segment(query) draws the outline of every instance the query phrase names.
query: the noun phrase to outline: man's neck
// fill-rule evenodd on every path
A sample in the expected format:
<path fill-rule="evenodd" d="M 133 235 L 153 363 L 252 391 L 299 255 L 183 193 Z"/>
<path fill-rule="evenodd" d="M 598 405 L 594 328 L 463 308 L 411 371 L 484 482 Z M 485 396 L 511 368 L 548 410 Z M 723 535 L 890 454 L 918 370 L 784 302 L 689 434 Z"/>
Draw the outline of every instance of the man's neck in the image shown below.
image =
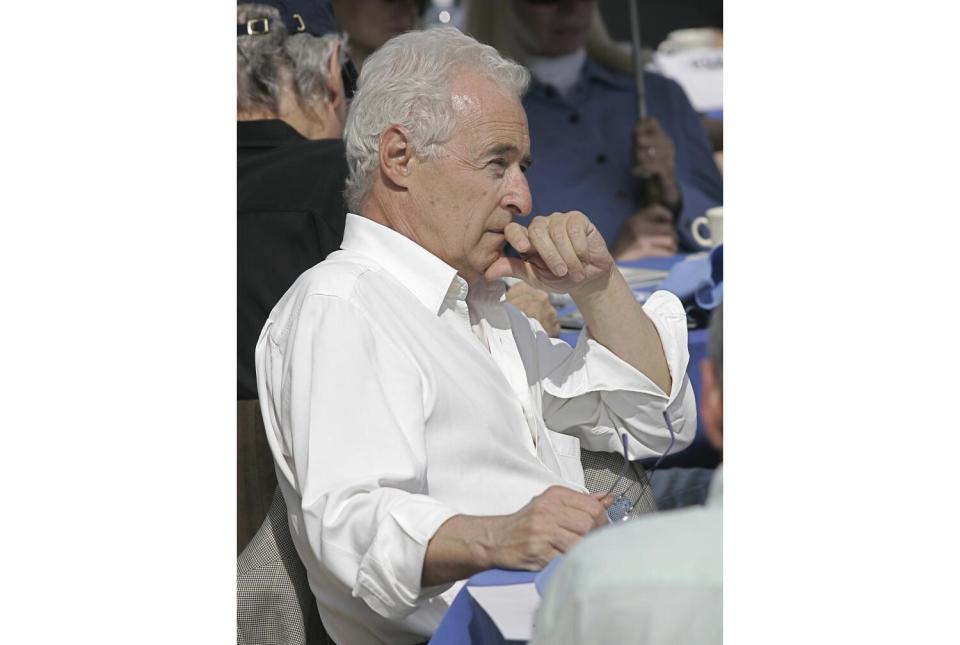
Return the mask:
<path fill-rule="evenodd" d="M 294 129 L 305 138 L 313 140 L 341 138 L 342 132 L 336 125 L 336 120 L 327 115 L 322 116 L 318 114 L 308 115 L 297 105 L 287 105 L 282 106 L 280 114 L 265 109 L 244 111 L 237 111 L 237 121 L 274 120 L 281 120 Z"/>
<path fill-rule="evenodd" d="M 474 275 L 452 264 L 440 253 L 421 235 L 417 234 L 417 228 L 409 221 L 408 214 L 414 212 L 416 207 L 406 202 L 393 198 L 389 195 L 384 198 L 379 189 L 375 188 L 361 205 L 358 214 L 369 219 L 402 235 L 430 253 L 457 269 L 457 274 L 471 284 L 477 281 L 483 281 L 483 276 Z"/>

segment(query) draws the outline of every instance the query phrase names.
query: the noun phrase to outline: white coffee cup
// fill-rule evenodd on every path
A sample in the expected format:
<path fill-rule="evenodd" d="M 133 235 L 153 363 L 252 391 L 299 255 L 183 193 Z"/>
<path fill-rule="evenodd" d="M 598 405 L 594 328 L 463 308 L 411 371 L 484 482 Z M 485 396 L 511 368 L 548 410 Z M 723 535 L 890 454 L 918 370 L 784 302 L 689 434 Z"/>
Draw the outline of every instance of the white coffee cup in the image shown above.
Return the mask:
<path fill-rule="evenodd" d="M 661 53 L 672 53 L 697 48 L 722 48 L 722 32 L 714 28 L 692 28 L 688 29 L 681 29 L 670 32 L 665 40 L 660 43 L 657 49 Z"/>
<path fill-rule="evenodd" d="M 691 226 L 691 231 L 692 235 L 698 244 L 705 247 L 714 247 L 723 243 L 723 206 L 717 206 L 707 210 L 705 216 L 696 217 Z M 700 227 L 706 225 L 709 232 L 709 237 L 703 237 L 700 232 Z"/>

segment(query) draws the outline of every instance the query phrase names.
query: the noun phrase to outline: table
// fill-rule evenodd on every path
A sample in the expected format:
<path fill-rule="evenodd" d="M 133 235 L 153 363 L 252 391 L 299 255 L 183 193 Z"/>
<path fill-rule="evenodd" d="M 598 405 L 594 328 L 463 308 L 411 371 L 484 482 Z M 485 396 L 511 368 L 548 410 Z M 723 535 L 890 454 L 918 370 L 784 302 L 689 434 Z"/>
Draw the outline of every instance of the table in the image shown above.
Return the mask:
<path fill-rule="evenodd" d="M 492 569 L 475 575 L 468 579 L 466 586 L 459 592 L 430 640 L 428 645 L 487 645 L 522 642 L 504 640 L 500 633 L 484 610 L 480 607 L 468 592 L 466 587 L 487 586 L 500 586 L 533 582 L 537 572 Z"/>

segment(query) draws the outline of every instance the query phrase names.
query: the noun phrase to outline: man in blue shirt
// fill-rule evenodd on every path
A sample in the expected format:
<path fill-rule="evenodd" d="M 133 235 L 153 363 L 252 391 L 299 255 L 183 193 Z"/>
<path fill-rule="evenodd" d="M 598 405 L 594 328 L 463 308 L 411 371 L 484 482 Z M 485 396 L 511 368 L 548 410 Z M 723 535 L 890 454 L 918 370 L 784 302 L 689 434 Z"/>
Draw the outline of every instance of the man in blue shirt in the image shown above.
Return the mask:
<path fill-rule="evenodd" d="M 644 73 L 648 118 L 638 122 L 636 104 L 636 86 L 632 75 L 603 65 L 591 55 L 588 39 L 592 22 L 600 19 L 593 0 L 558 0 L 553 2 L 513 0 L 504 13 L 513 15 L 495 27 L 512 33 L 490 34 L 490 40 L 529 67 L 534 77 L 523 104 L 528 116 L 534 163 L 527 173 L 535 213 L 548 214 L 555 211 L 578 210 L 588 214 L 618 260 L 699 250 L 689 230 L 693 220 L 711 207 L 722 204 L 722 180 L 700 119 L 679 84 L 657 74 Z M 644 189 L 641 173 L 655 178 L 657 196 Z M 499 8 L 483 3 L 488 12 Z M 485 11 L 479 5 L 470 7 L 475 11 Z"/>

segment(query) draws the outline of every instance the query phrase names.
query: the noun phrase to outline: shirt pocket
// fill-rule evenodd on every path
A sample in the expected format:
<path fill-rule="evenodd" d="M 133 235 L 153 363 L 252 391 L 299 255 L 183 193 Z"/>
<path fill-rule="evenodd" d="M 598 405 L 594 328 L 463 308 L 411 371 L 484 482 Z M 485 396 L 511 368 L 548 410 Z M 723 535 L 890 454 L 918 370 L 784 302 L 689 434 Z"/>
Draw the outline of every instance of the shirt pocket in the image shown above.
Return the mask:
<path fill-rule="evenodd" d="M 576 437 L 546 429 L 550 442 L 554 449 L 563 479 L 583 489 L 585 488 L 584 474 L 581 461 L 580 440 Z"/>

